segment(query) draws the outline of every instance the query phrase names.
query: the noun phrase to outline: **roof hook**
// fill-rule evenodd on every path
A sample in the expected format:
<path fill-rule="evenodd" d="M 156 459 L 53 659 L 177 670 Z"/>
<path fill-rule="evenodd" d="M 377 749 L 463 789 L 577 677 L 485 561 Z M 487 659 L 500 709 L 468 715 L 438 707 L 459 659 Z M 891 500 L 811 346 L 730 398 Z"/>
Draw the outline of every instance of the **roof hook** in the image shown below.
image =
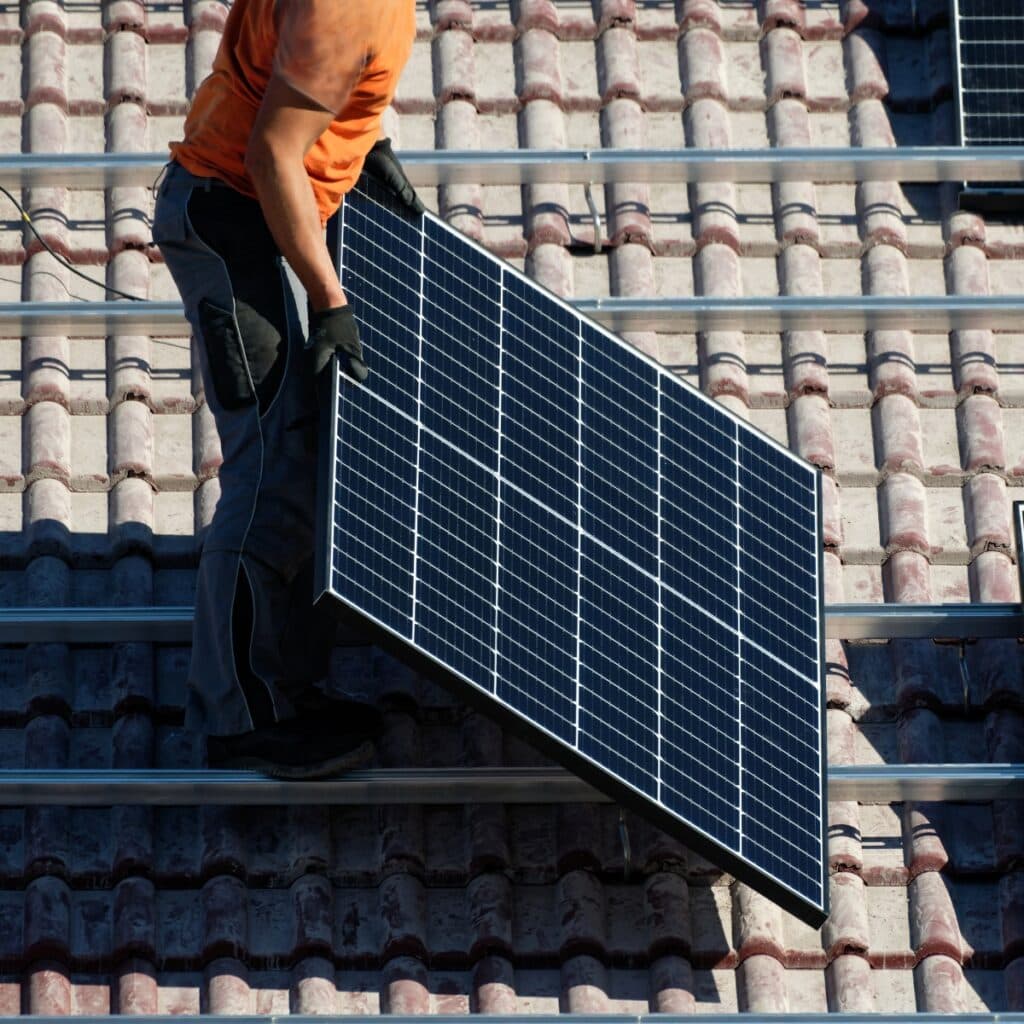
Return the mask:
<path fill-rule="evenodd" d="M 976 642 L 976 638 L 963 637 L 961 638 L 934 638 L 933 643 L 938 646 L 956 646 L 958 653 L 957 661 L 963 696 L 963 706 L 965 713 L 970 712 L 971 702 L 970 692 L 971 688 L 971 681 L 966 656 L 967 645 Z"/>
<path fill-rule="evenodd" d="M 963 692 L 964 708 L 965 713 L 969 712 L 970 708 L 970 679 L 966 656 L 966 652 L 967 640 L 961 640 L 958 646 L 958 663 Z"/>
<path fill-rule="evenodd" d="M 586 182 L 584 186 L 585 197 L 590 211 L 594 229 L 594 234 L 593 249 L 595 254 L 600 254 L 602 250 L 602 224 L 601 217 L 592 193 L 592 182 Z"/>
<path fill-rule="evenodd" d="M 627 824 L 625 819 L 624 810 L 620 806 L 619 810 L 618 827 L 620 840 L 623 851 L 623 875 L 624 881 L 628 881 L 631 873 L 631 848 Z"/>

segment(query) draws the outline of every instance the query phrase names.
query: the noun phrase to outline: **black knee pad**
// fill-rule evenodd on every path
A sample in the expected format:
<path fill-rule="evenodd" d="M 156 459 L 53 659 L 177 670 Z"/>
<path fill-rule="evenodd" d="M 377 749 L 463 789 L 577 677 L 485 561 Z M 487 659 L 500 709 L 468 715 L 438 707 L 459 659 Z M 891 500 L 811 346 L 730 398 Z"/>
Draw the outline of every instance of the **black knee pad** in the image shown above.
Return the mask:
<path fill-rule="evenodd" d="M 204 298 L 197 306 L 214 390 L 218 401 L 225 410 L 234 411 L 255 404 L 257 399 L 251 381 L 248 364 L 233 312 L 227 311 Z"/>

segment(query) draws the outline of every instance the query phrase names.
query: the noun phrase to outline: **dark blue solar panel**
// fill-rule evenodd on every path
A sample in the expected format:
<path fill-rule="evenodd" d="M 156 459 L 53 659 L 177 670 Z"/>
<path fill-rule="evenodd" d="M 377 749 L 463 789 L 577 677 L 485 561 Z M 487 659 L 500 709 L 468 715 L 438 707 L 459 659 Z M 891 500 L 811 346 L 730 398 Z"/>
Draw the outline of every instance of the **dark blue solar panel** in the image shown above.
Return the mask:
<path fill-rule="evenodd" d="M 447 665 L 469 678 L 478 679 L 493 673 L 495 632 L 495 570 L 497 519 L 497 486 L 494 474 L 424 430 L 420 453 L 416 598 L 417 606 L 413 641 L 431 651 Z"/>
<path fill-rule="evenodd" d="M 417 452 L 415 425 L 366 389 L 348 395 L 340 407 L 337 451 L 344 454 L 335 465 L 334 500 L 337 508 L 345 508 L 345 515 L 334 517 L 332 532 L 333 572 L 337 586 L 352 596 L 352 602 L 405 637 L 412 638 Z"/>
<path fill-rule="evenodd" d="M 355 192 L 345 202 L 340 242 L 342 277 L 358 316 L 372 376 L 361 386 L 340 377 L 331 443 L 333 510 L 325 588 L 437 669 L 442 679 L 479 699 L 579 772 L 809 920 L 820 922 L 825 906 L 821 648 L 820 497 L 815 470 L 433 217 L 411 220 L 387 207 L 386 197 Z"/>
<path fill-rule="evenodd" d="M 498 581 L 501 600 L 498 615 L 498 673 L 496 695 L 566 743 L 575 742 L 576 724 L 578 621 L 578 529 L 507 483 L 503 483 Z"/>
<path fill-rule="evenodd" d="M 964 145 L 1018 145 L 1024 142 L 1024 110 L 1021 106 L 1020 98 L 1024 83 L 1024 9 L 1019 0 L 957 0 L 954 22 L 959 72 L 959 99 L 961 122 L 961 140 Z"/>
<path fill-rule="evenodd" d="M 659 553 L 658 474 L 658 377 L 656 369 L 626 350 L 609 346 L 605 335 L 584 324 L 582 339 L 582 492 L 581 497 L 582 529 L 613 548 L 642 570 L 657 577 Z"/>
<path fill-rule="evenodd" d="M 739 659 L 734 630 L 700 611 L 668 588 L 663 591 L 663 687 L 662 704 L 663 754 L 661 799 L 668 807 L 729 849 L 739 849 L 740 769 L 739 726 Z"/>
<path fill-rule="evenodd" d="M 658 581 L 583 533 L 582 537 L 580 635 L 579 748 L 649 797 L 658 798 L 659 638 Z"/>

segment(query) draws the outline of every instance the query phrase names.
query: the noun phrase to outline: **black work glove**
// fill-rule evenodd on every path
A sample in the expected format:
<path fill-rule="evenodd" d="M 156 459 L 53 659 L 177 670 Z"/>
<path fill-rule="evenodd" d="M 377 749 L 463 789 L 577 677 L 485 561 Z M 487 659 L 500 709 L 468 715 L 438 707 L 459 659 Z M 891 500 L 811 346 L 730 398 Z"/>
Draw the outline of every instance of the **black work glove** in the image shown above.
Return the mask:
<path fill-rule="evenodd" d="M 346 305 L 319 311 L 309 311 L 309 339 L 313 357 L 315 374 L 319 380 L 334 353 L 338 354 L 342 369 L 357 381 L 362 382 L 368 377 L 369 369 L 364 360 L 357 324 L 350 305 Z"/>
<path fill-rule="evenodd" d="M 414 215 L 422 214 L 426 208 L 414 189 L 392 149 L 389 138 L 384 138 L 377 141 L 366 158 L 363 169 L 366 173 L 387 186 Z"/>

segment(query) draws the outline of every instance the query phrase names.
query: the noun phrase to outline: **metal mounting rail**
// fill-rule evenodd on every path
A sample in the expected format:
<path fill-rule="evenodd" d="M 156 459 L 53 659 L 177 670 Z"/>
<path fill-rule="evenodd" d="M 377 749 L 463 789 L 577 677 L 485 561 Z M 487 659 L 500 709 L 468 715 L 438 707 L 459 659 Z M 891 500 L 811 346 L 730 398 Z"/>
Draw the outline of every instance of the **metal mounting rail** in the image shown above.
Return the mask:
<path fill-rule="evenodd" d="M 976 147 L 905 147 L 887 148 L 809 147 L 713 150 L 706 149 L 444 150 L 401 151 L 400 158 L 414 186 L 449 184 L 512 185 L 544 183 L 579 183 L 639 182 L 662 183 L 708 182 L 767 183 L 785 181 L 840 183 L 880 180 L 908 182 L 976 181 L 1004 182 L 1024 180 L 1024 146 Z M 166 153 L 65 154 L 17 154 L 0 157 L 0 183 L 6 187 L 56 186 L 80 189 L 122 186 L 151 186 L 167 158 Z"/>
<path fill-rule="evenodd" d="M 525 1015 L 526 1021 L 534 1020 L 546 1024 L 680 1024 L 836 1024 L 837 1020 L 843 1024 L 1024 1024 L 1024 1012 L 972 1012 L 959 1014 L 924 1012 L 905 1014 L 844 1012 L 840 1013 L 766 1013 L 626 1014 L 554 1013 Z M 177 1015 L 170 1017 L 162 1015 L 131 1014 L 131 1024 L 218 1024 L 320 1024 L 342 1020 L 347 1024 L 381 1024 L 382 1017 L 375 1015 L 318 1016 L 297 1014 Z M 0 1024 L 54 1024 L 52 1015 L 0 1016 Z M 467 1015 L 430 1014 L 430 1024 L 467 1024 Z M 489 1014 L 483 1017 L 487 1024 L 523 1024 L 524 1016 Z M 74 1015 L 74 1024 L 110 1024 L 116 1017 L 96 1015 Z M 423 1024 L 424 1016 L 387 1014 L 388 1024 Z"/>
<path fill-rule="evenodd" d="M 93 644 L 140 642 L 187 645 L 191 639 L 193 608 L 180 606 L 150 606 L 146 607 L 0 608 L 0 644 L 15 645 L 42 642 Z M 850 640 L 907 638 L 957 640 L 1024 637 L 1024 612 L 1020 604 L 961 604 L 931 605 L 862 603 L 833 605 L 826 608 L 826 634 L 829 638 Z"/>
<path fill-rule="evenodd" d="M 570 773 L 558 768 L 415 768 L 359 770 L 335 779 L 308 781 L 282 781 L 252 772 L 232 771 L 116 769 L 0 770 L 0 806 L 65 805 L 86 806 L 139 805 L 186 806 L 211 805 L 349 805 L 486 803 L 523 804 L 611 802 L 608 797 Z M 870 803 L 914 801 L 975 802 L 1024 798 L 1024 765 L 1018 764 L 940 765 L 853 765 L 828 768 L 828 800 Z"/>
<path fill-rule="evenodd" d="M 993 603 L 919 605 L 898 603 L 884 604 L 849 603 L 826 606 L 826 634 L 829 638 L 848 640 L 879 639 L 922 639 L 967 640 L 999 638 L 1024 638 L 1024 609 L 1021 604 Z"/>
<path fill-rule="evenodd" d="M 659 331 L 679 333 L 720 330 L 752 331 L 760 334 L 795 330 L 859 333 L 872 330 L 908 330 L 940 334 L 955 330 L 982 329 L 1005 332 L 1019 332 L 1024 318 L 1024 295 L 978 296 L 938 295 L 934 296 L 785 296 L 728 298 L 695 296 L 668 298 L 602 297 L 571 300 L 576 309 L 615 331 Z M 0 303 L 0 337 L 54 334 L 82 337 L 140 334 L 181 337 L 190 333 L 180 303 L 142 300 L 53 303 Z"/>

